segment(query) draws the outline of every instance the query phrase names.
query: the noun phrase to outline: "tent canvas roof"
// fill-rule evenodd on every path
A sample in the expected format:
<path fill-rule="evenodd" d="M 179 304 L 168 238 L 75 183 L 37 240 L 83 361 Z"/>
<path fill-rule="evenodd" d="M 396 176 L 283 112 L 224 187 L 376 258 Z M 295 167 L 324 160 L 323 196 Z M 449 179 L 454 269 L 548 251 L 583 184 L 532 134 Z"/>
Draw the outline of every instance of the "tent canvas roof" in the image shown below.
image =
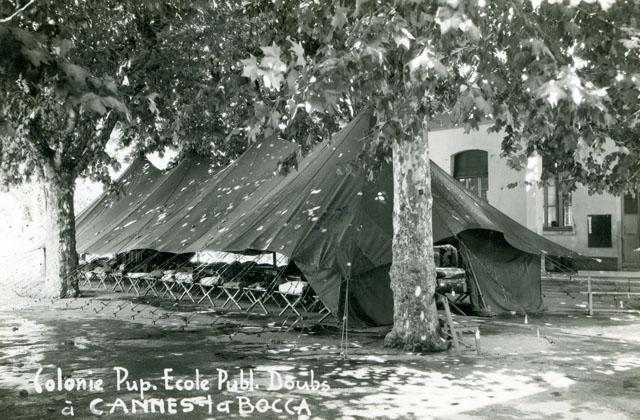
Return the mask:
<path fill-rule="evenodd" d="M 78 247 L 81 251 L 106 254 L 137 248 L 150 248 L 174 252 L 191 252 L 207 249 L 225 251 L 264 250 L 279 252 L 291 256 L 304 245 L 302 239 L 336 230 L 336 226 L 357 219 L 364 224 L 358 230 L 367 228 L 376 231 L 389 242 L 392 234 L 391 217 L 393 188 L 390 168 L 385 164 L 373 182 L 367 182 L 365 175 L 354 169 L 352 163 L 362 146 L 361 141 L 369 131 L 372 123 L 369 114 L 363 112 L 330 141 L 320 145 L 286 176 L 279 173 L 277 164 L 299 148 L 292 143 L 276 140 L 252 145 L 240 158 L 217 174 L 206 158 L 189 158 L 164 174 L 143 158 L 137 158 L 119 180 L 125 193 L 117 197 L 105 193 L 77 218 Z M 479 228 L 502 232 L 511 245 L 525 252 L 558 256 L 572 256 L 576 254 L 531 231 L 464 189 L 458 182 L 432 162 L 432 177 L 434 241 L 445 239 L 465 230 Z M 357 207 L 365 208 L 366 212 L 358 211 Z"/>
<path fill-rule="evenodd" d="M 238 252 L 249 250 L 266 250 L 286 255 L 297 264 L 330 309 L 338 311 L 342 279 L 361 275 L 391 263 L 393 179 L 390 165 L 383 165 L 372 182 L 352 163 L 362 149 L 362 141 L 370 131 L 373 123 L 371 115 L 366 112 L 359 115 L 329 141 L 319 145 L 300 161 L 298 168 L 285 175 L 278 171 L 278 164 L 298 149 L 293 143 L 276 140 L 255 144 L 230 166 L 214 174 L 205 159 L 188 159 L 160 177 L 152 170 L 137 179 L 131 169 L 124 176 L 130 182 L 126 196 L 114 202 L 106 196 L 78 219 L 78 247 L 80 251 L 99 254 L 120 252 L 128 249 L 147 248 L 180 253 L 207 250 Z M 501 232 L 510 245 L 526 253 L 560 256 L 575 256 L 572 252 L 534 233 L 470 193 L 439 167 L 432 163 L 432 177 L 434 242 L 453 237 L 466 230 L 483 229 Z M 136 169 L 148 165 L 137 163 Z M 144 185 L 135 185 L 135 178 Z"/>

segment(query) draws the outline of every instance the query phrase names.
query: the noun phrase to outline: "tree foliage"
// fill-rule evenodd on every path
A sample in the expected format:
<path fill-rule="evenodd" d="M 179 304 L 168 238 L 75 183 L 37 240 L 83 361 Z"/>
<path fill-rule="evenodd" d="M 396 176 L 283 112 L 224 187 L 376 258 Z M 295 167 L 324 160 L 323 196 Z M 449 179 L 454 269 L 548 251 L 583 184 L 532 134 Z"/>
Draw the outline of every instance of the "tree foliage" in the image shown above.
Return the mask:
<path fill-rule="evenodd" d="M 264 34 L 261 54 L 243 60 L 244 76 L 260 84 L 262 90 L 271 96 L 271 115 L 259 121 L 266 127 L 276 119 L 291 119 L 297 109 L 303 108 L 310 114 L 341 116 L 346 107 L 354 111 L 370 105 L 378 116 L 378 127 L 365 152 L 370 156 L 387 155 L 392 141 L 399 138 L 411 139 L 419 128 L 420 114 L 447 116 L 467 129 L 475 129 L 483 121 L 491 121 L 491 130 L 504 133 L 503 151 L 514 167 L 520 167 L 533 152 L 542 155 L 547 172 L 568 172 L 570 187 L 583 182 L 593 191 L 607 190 L 615 192 L 639 187 L 637 132 L 638 122 L 639 61 L 638 3 L 630 1 L 534 1 L 502 0 L 487 2 L 481 0 L 416 2 L 412 1 L 376 2 L 367 0 L 352 2 L 301 2 L 298 8 L 286 2 L 259 3 L 289 25 L 285 33 L 278 27 Z"/>
<path fill-rule="evenodd" d="M 176 146 L 187 152 L 218 153 L 223 164 L 256 138 L 278 136 L 309 145 L 322 140 L 362 108 L 372 106 L 379 124 L 365 152 L 374 157 L 387 156 L 392 140 L 400 137 L 411 138 L 420 112 L 438 116 L 446 112 L 453 121 L 473 130 L 481 121 L 492 121 L 491 129 L 504 134 L 503 151 L 518 168 L 533 151 L 542 155 L 548 169 L 572 174 L 568 181 L 586 183 L 593 191 L 633 189 L 639 185 L 637 144 L 640 34 L 637 21 L 640 5 L 631 1 L 554 1 L 480 0 L 429 2 L 322 1 L 190 2 L 83 1 L 37 2 L 28 6 L 5 1 L 0 12 L 6 21 L 0 24 L 2 107 L 0 114 L 2 141 L 3 180 L 16 182 L 39 169 L 31 154 L 49 151 L 65 157 L 76 172 L 107 181 L 107 165 L 114 163 L 103 150 L 116 121 L 120 121 L 124 142 L 146 152 Z M 29 141 L 30 120 L 47 127 L 49 144 Z M 50 133 L 68 131 L 67 140 L 53 139 Z"/>
<path fill-rule="evenodd" d="M 224 149 L 221 155 L 234 157 L 247 145 L 245 133 L 236 129 L 246 118 L 247 109 L 254 108 L 238 90 L 246 89 L 237 66 L 239 58 L 233 55 L 237 45 L 251 46 L 244 20 L 229 18 L 239 10 L 206 1 L 184 3 L 180 1 L 49 1 L 37 2 L 14 15 L 5 2 L 1 14 L 13 17 L 0 25 L 0 47 L 4 53 L 0 59 L 0 82 L 3 86 L 0 114 L 0 134 L 2 141 L 3 180 L 10 183 L 21 182 L 37 172 L 44 178 L 43 165 L 55 166 L 72 179 L 82 175 L 104 182 L 110 182 L 108 167 L 118 164 L 105 150 L 114 130 L 120 134 L 120 146 L 130 146 L 142 153 L 162 150 L 167 146 L 179 147 L 186 153 L 193 151 L 207 154 Z"/>
<path fill-rule="evenodd" d="M 37 173 L 43 178 L 63 174 L 74 179 L 99 157 L 101 148 L 96 146 L 96 131 L 100 134 L 99 122 L 108 113 L 118 114 L 125 121 L 129 114 L 113 79 L 102 72 L 93 72 L 85 66 L 78 63 L 75 53 L 77 40 L 74 36 L 75 25 L 80 24 L 74 18 L 70 4 L 58 4 L 46 3 L 26 9 L 6 23 L 0 24 L 0 47 L 3 53 L 0 59 L 1 106 L 0 113 L 3 181 L 8 182 L 19 182 Z M 6 15 L 8 9 L 4 6 L 1 11 Z"/>

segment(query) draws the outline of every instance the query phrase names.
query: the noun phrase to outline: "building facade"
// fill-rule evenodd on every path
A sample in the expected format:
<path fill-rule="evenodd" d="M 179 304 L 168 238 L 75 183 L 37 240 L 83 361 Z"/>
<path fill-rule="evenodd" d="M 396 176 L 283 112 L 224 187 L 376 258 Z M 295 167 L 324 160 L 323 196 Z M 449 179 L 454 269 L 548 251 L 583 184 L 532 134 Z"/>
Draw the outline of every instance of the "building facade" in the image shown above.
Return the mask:
<path fill-rule="evenodd" d="M 623 197 L 606 194 L 589 195 L 586 187 L 579 186 L 577 190 L 570 193 L 563 191 L 561 179 L 549 180 L 543 187 L 540 182 L 543 161 L 538 157 L 529 158 L 526 169 L 518 171 L 509 167 L 505 158 L 500 158 L 501 134 L 487 133 L 488 124 L 466 134 L 463 128 L 444 128 L 431 130 L 429 139 L 431 159 L 439 166 L 461 182 L 472 192 L 531 230 L 555 242 L 586 256 L 603 261 L 598 265 L 611 269 L 640 269 L 640 253 L 633 250 L 640 247 L 639 223 L 640 207 L 637 196 L 628 195 Z"/>

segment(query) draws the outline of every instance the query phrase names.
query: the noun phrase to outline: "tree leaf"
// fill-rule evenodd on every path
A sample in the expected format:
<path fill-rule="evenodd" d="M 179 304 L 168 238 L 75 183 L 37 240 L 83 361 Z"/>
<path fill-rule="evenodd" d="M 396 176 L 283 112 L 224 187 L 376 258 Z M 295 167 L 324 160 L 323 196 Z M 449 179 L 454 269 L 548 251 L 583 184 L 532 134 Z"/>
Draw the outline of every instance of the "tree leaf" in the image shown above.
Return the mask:
<path fill-rule="evenodd" d="M 438 75 L 442 76 L 446 76 L 447 72 L 446 67 L 436 58 L 434 53 L 426 46 L 419 55 L 409 61 L 407 65 L 412 75 L 416 72 L 423 69 L 433 69 Z"/>
<path fill-rule="evenodd" d="M 301 43 L 293 41 L 292 39 L 289 39 L 289 41 L 292 45 L 291 47 L 291 51 L 293 51 L 296 57 L 296 61 L 295 65 L 298 66 L 306 67 L 307 62 L 306 64 L 304 49 Z"/>
<path fill-rule="evenodd" d="M 284 77 L 282 73 L 274 71 L 268 70 L 263 72 L 263 79 L 264 85 L 266 89 L 270 89 L 278 91 L 284 82 Z"/>
<path fill-rule="evenodd" d="M 547 82 L 540 88 L 539 92 L 539 96 L 547 100 L 552 107 L 556 106 L 560 100 L 564 99 L 567 96 L 565 91 L 557 84 L 555 80 Z"/>
<path fill-rule="evenodd" d="M 287 84 L 290 90 L 295 91 L 295 89 L 297 85 L 297 80 L 300 75 L 300 73 L 294 69 L 291 69 L 288 73 L 286 79 Z"/>
<path fill-rule="evenodd" d="M 93 94 L 89 94 L 92 95 L 90 99 L 86 100 L 85 105 L 87 107 L 100 115 L 103 115 L 108 111 L 103 103 L 102 98 L 98 97 Z"/>
<path fill-rule="evenodd" d="M 30 48 L 23 47 L 21 50 L 22 54 L 36 67 L 38 67 L 42 64 L 49 64 L 49 58 L 48 53 L 41 48 L 34 48 L 30 49 Z"/>
<path fill-rule="evenodd" d="M 247 59 L 241 60 L 241 63 L 243 66 L 242 76 L 249 78 L 252 82 L 256 81 L 259 76 L 258 73 L 258 66 L 256 57 L 252 55 Z"/>
<path fill-rule="evenodd" d="M 263 52 L 264 55 L 267 56 L 274 57 L 279 59 L 281 54 L 281 49 L 273 42 L 271 46 L 264 46 L 260 47 Z"/>
<path fill-rule="evenodd" d="M 340 29 L 348 23 L 347 13 L 348 9 L 344 7 L 338 6 L 335 9 L 335 13 L 332 18 L 331 25 L 336 29 Z"/>
<path fill-rule="evenodd" d="M 89 74 L 84 68 L 78 65 L 70 63 L 64 63 L 61 67 L 71 83 L 72 86 L 80 90 L 87 89 L 86 80 Z"/>
<path fill-rule="evenodd" d="M 272 71 L 276 73 L 284 73 L 287 68 L 286 64 L 278 57 L 272 56 L 266 56 L 261 59 L 260 63 L 260 67 L 263 71 L 265 70 Z"/>
<path fill-rule="evenodd" d="M 156 92 L 154 92 L 146 96 L 149 103 L 149 109 L 151 112 L 157 116 L 159 116 L 159 111 L 156 104 L 155 99 L 160 95 Z"/>

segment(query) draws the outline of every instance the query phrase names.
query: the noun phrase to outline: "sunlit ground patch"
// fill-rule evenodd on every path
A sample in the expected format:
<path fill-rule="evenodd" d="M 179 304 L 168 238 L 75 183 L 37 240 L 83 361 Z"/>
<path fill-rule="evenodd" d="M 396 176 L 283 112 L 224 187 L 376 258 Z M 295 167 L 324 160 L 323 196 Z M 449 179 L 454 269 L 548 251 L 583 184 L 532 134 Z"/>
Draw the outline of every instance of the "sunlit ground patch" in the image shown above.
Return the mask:
<path fill-rule="evenodd" d="M 431 416 L 443 416 L 476 409 L 489 405 L 501 403 L 539 393 L 549 389 L 571 386 L 574 381 L 562 374 L 554 371 L 539 372 L 535 378 L 522 371 L 505 369 L 489 372 L 476 372 L 463 376 L 457 377 L 451 374 L 432 371 L 425 371 L 399 366 L 377 366 L 373 365 L 332 372 L 329 376 L 336 376 L 336 383 L 345 385 L 332 391 L 336 394 L 336 400 L 324 402 L 324 406 L 329 409 L 337 410 L 346 416 L 351 416 L 359 418 L 379 416 L 382 412 L 388 418 L 404 418 L 408 416 L 419 416 L 427 413 Z"/>

